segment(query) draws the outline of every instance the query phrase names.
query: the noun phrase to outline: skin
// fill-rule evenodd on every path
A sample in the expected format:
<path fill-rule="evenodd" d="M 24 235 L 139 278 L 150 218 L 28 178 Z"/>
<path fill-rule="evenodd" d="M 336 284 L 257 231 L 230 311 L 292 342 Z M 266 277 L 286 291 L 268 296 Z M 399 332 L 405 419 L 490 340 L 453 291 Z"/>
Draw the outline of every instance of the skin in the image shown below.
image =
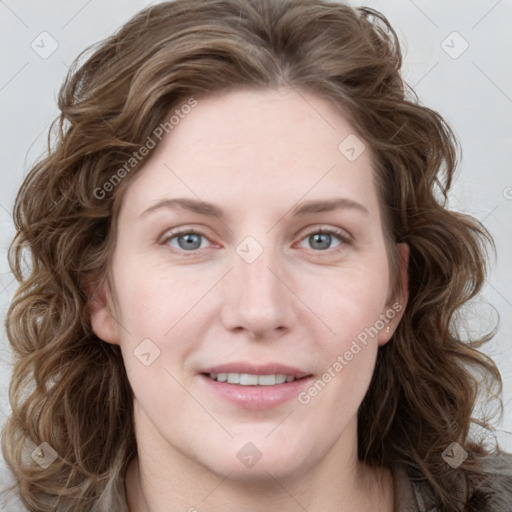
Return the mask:
<path fill-rule="evenodd" d="M 105 286 L 93 298 L 91 315 L 94 332 L 104 341 L 120 345 L 134 395 L 134 415 L 139 453 L 126 474 L 127 498 L 131 512 L 261 510 L 298 511 L 393 511 L 392 474 L 363 465 L 357 458 L 357 412 L 369 385 L 379 347 L 388 342 L 403 312 L 407 298 L 406 283 L 397 297 L 391 295 L 391 280 L 370 152 L 367 148 L 355 161 L 349 161 L 337 147 L 354 129 L 332 105 L 319 97 L 285 88 L 273 90 L 229 92 L 198 100 L 198 104 L 164 139 L 125 192 L 118 220 L 118 238 L 111 266 L 113 289 Z M 212 393 L 198 374 L 201 368 L 233 361 L 265 362 L 278 361 L 304 370 L 318 378 L 350 348 L 352 341 L 398 301 L 404 308 L 364 346 L 306 406 L 295 399 L 277 407 L 260 410 L 242 409 Z M 225 210 L 226 219 L 165 207 L 140 215 L 163 199 L 182 197 L 212 202 Z M 294 218 L 290 211 L 307 200 L 347 198 L 367 210 L 351 207 Z M 146 367 L 133 353 L 143 339 L 149 339 L 160 349 L 160 356 Z M 237 254 L 237 246 L 250 235 L 264 251 L 250 264 Z M 201 232 L 200 248 L 191 250 L 170 231 L 178 227 Z M 251 468 L 242 464 L 236 453 L 249 441 L 261 452 L 261 459 Z M 322 250 L 311 236 L 321 228 L 340 228 L 344 234 L 343 241 L 334 234 Z M 403 257 L 401 272 L 405 276 L 408 247 L 397 246 Z"/>

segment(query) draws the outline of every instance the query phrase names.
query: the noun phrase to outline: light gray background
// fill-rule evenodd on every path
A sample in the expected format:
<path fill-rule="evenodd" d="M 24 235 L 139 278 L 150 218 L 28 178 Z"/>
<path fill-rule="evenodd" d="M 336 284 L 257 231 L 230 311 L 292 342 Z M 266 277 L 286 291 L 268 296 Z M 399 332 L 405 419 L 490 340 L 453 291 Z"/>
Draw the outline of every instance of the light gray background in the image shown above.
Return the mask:
<path fill-rule="evenodd" d="M 440 112 L 453 127 L 462 144 L 463 160 L 459 168 L 460 175 L 451 195 L 450 207 L 471 214 L 484 223 L 496 239 L 498 255 L 479 305 L 471 313 L 471 328 L 486 327 L 497 318 L 497 313 L 486 302 L 494 306 L 501 317 L 498 335 L 485 350 L 498 364 L 504 379 L 505 418 L 498 426 L 500 443 L 508 451 L 512 451 L 512 372 L 510 334 L 512 327 L 511 252 L 512 174 L 510 168 L 512 157 L 512 64 L 510 54 L 512 47 L 512 4 L 511 0 L 431 1 L 420 0 L 356 2 L 352 5 L 365 5 L 383 11 L 397 31 L 403 46 L 405 59 L 404 78 L 415 89 L 422 103 Z M 49 124 L 57 116 L 56 97 L 69 65 L 82 49 L 110 34 L 139 10 L 151 3 L 140 0 L 85 0 L 58 1 L 0 0 L 0 116 L 1 179 L 0 196 L 0 312 L 2 322 L 15 285 L 4 254 L 14 232 L 10 213 L 16 192 L 23 177 L 44 150 Z M 0 425 L 9 411 L 7 394 L 10 352 L 3 328 L 0 340 Z M 50 56 L 37 54 L 50 51 L 52 44 L 59 44 Z"/>

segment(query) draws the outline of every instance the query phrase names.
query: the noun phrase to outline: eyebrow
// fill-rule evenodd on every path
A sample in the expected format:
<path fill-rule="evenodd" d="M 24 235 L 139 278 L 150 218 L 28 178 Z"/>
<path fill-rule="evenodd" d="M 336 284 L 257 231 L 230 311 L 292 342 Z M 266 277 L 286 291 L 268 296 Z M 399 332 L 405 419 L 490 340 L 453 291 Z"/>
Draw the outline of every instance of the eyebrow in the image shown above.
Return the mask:
<path fill-rule="evenodd" d="M 293 216 L 298 217 L 310 214 L 327 212 L 339 209 L 352 209 L 368 215 L 369 211 L 366 207 L 359 203 L 347 198 L 331 198 L 333 199 L 303 201 L 291 211 Z M 212 203 L 188 198 L 175 198 L 171 199 L 165 199 L 160 201 L 146 209 L 140 216 L 142 217 L 160 208 L 181 208 L 201 215 L 218 217 L 220 219 L 226 219 L 226 214 L 222 209 Z"/>
<path fill-rule="evenodd" d="M 292 211 L 292 215 L 299 216 L 315 213 L 319 213 L 331 211 L 339 209 L 354 209 L 368 215 L 369 213 L 368 209 L 360 203 L 347 198 L 332 198 L 334 199 L 322 200 L 315 200 L 305 201 L 301 203 L 295 208 Z"/>

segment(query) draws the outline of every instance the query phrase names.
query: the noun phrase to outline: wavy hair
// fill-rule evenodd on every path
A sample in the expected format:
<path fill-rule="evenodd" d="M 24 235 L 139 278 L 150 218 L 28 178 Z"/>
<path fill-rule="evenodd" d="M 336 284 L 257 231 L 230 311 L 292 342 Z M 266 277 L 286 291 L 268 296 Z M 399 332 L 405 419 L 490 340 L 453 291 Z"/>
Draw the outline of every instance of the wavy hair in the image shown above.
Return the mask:
<path fill-rule="evenodd" d="M 9 264 L 19 283 L 6 318 L 7 336 L 16 357 L 9 392 L 12 413 L 3 429 L 2 450 L 22 502 L 31 511 L 103 512 L 124 509 L 124 472 L 137 451 L 132 412 L 133 397 L 119 347 L 100 340 L 92 331 L 88 309 L 90 291 L 107 279 L 116 235 L 116 221 L 124 190 L 147 159 L 143 157 L 110 188 L 105 186 L 146 142 L 157 126 L 167 121 L 169 113 L 190 99 L 241 88 L 260 90 L 282 86 L 313 93 L 337 106 L 372 150 L 375 175 L 386 225 L 389 256 L 396 271 L 398 254 L 395 243 L 404 242 L 410 246 L 408 306 L 392 340 L 380 349 L 372 381 L 358 413 L 358 448 L 361 461 L 388 468 L 404 463 L 412 477 L 428 482 L 442 511 L 474 510 L 470 496 L 460 493 L 466 483 L 480 496 L 478 512 L 485 501 L 485 477 L 481 458 L 496 449 L 471 435 L 473 425 L 493 433 L 491 418 L 473 418 L 478 396 L 496 399 L 502 411 L 500 373 L 491 359 L 478 350 L 494 332 L 464 340 L 457 318 L 462 307 L 477 295 L 484 283 L 488 250 L 493 240 L 478 220 L 446 208 L 447 194 L 456 170 L 459 148 L 454 133 L 438 113 L 422 105 L 400 75 L 402 59 L 398 37 L 385 17 L 376 10 L 321 0 L 177 0 L 151 6 L 140 12 L 110 37 L 84 51 L 73 63 L 58 96 L 59 115 L 50 128 L 47 153 L 31 168 L 18 193 L 12 213 L 17 233 L 9 249 Z M 452 471 L 440 455 L 455 440 L 470 454 L 457 471 Z M 45 470 L 30 457 L 33 449 L 47 442 L 58 455 Z"/>

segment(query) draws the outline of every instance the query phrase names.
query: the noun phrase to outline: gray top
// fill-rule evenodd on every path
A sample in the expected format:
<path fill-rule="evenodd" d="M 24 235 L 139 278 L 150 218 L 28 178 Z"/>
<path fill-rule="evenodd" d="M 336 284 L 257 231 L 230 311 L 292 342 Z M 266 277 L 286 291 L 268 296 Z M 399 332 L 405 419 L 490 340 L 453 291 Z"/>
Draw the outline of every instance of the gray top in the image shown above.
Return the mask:
<path fill-rule="evenodd" d="M 480 489 L 487 497 L 485 507 L 477 512 L 512 512 L 512 454 L 502 453 L 495 455 L 489 455 L 484 457 L 486 468 L 486 473 L 489 477 Z M 439 512 L 439 508 L 435 504 L 433 493 L 429 485 L 425 482 L 418 482 L 411 480 L 404 467 L 395 470 L 395 493 L 397 504 L 395 512 Z M 468 494 L 467 488 L 461 495 Z"/>

